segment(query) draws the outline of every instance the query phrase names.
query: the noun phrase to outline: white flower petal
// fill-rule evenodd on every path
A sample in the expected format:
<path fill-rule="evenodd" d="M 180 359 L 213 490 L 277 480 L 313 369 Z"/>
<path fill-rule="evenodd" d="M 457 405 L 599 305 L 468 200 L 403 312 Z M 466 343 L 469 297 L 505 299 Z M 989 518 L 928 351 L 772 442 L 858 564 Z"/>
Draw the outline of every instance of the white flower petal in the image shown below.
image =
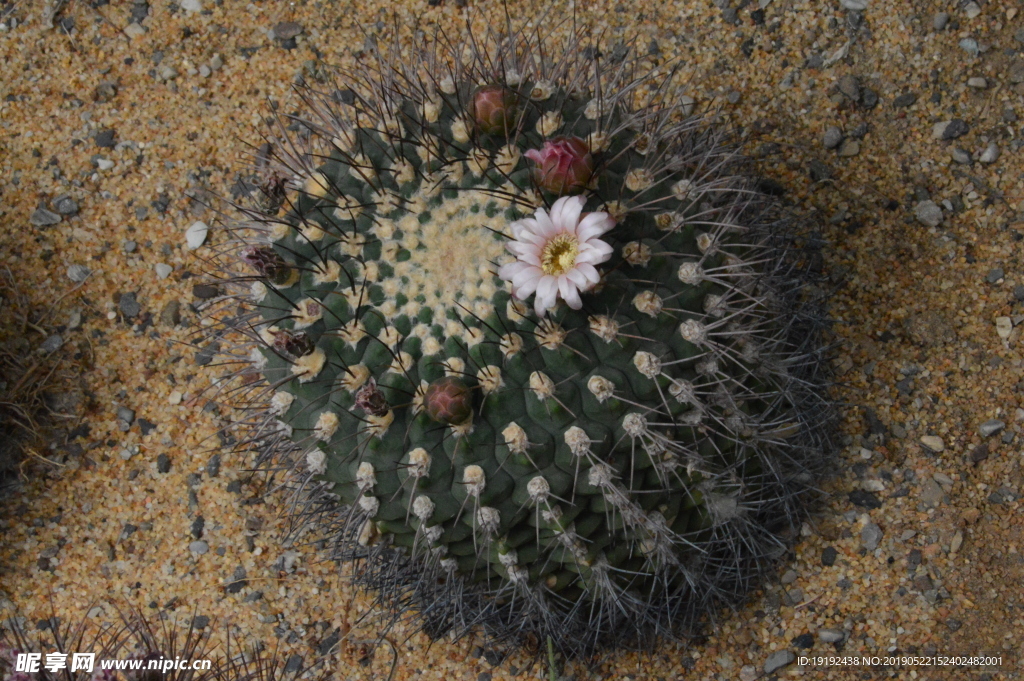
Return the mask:
<path fill-rule="evenodd" d="M 577 310 L 582 307 L 582 302 L 580 298 L 578 290 L 574 282 L 569 279 L 567 275 L 558 277 L 559 291 L 563 299 L 572 309 Z"/>
<path fill-rule="evenodd" d="M 567 196 L 557 200 L 552 208 L 552 220 L 558 224 L 562 225 L 563 229 L 570 233 L 576 233 L 577 224 L 584 205 L 586 200 L 581 196 Z"/>
<path fill-rule="evenodd" d="M 592 285 L 597 284 L 600 280 L 600 275 L 594 266 L 588 263 L 577 263 L 576 270 L 583 274 Z"/>
<path fill-rule="evenodd" d="M 592 282 L 588 280 L 587 276 L 583 273 L 578 266 L 564 275 L 581 290 L 585 290 L 591 286 L 592 286 Z"/>
<path fill-rule="evenodd" d="M 607 213 L 601 212 L 596 213 L 591 213 L 582 219 L 576 229 L 576 235 L 581 241 L 586 241 L 603 234 L 613 228 L 616 223 Z"/>

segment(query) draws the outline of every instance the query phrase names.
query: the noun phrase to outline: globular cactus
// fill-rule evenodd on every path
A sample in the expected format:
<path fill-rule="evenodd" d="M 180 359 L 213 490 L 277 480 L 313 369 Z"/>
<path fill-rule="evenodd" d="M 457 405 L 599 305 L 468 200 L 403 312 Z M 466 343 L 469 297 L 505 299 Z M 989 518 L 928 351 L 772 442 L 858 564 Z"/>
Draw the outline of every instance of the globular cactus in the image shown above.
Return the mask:
<path fill-rule="evenodd" d="M 779 557 L 831 447 L 820 340 L 821 312 L 794 224 L 756 184 L 723 132 L 687 111 L 666 67 L 648 66 L 645 57 L 607 59 L 578 31 L 561 47 L 510 29 L 470 43 L 433 42 L 401 57 L 397 47 L 345 83 L 350 93 L 302 91 L 312 115 L 299 120 L 300 135 L 268 137 L 259 160 L 255 199 L 233 231 L 245 273 L 233 277 L 253 306 L 230 323 L 250 333 L 248 383 L 261 399 L 255 438 L 269 452 L 291 454 L 310 503 L 335 504 L 336 557 L 364 561 L 356 574 L 397 617 L 414 609 L 432 634 L 481 627 L 495 637 L 516 641 L 551 638 L 565 653 L 584 654 L 615 645 L 647 645 L 659 636 L 686 633 L 721 606 L 736 603 Z"/>

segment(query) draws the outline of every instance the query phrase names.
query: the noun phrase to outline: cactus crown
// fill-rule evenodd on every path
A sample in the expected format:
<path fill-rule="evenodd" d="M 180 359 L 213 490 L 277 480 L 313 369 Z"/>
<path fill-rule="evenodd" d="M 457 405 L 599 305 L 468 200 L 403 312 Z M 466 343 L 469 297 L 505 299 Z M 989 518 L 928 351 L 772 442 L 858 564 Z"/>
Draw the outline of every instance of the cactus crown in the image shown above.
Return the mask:
<path fill-rule="evenodd" d="M 775 205 L 757 192 L 722 133 L 685 113 L 666 68 L 653 68 L 641 58 L 604 59 L 579 31 L 557 51 L 529 34 L 513 31 L 458 45 L 439 37 L 401 60 L 395 47 L 370 70 L 350 76 L 355 103 L 343 106 L 336 94 L 304 91 L 311 112 L 299 140 L 268 138 L 255 202 L 245 207 L 239 247 L 253 312 L 231 320 L 258 344 L 250 362 L 263 373 L 259 396 L 271 403 L 259 437 L 269 453 L 299 453 L 297 468 L 320 484 L 310 503 L 337 501 L 332 532 L 338 558 L 366 560 L 359 576 L 398 617 L 412 605 L 431 634 L 482 627 L 494 636 L 514 641 L 550 637 L 567 653 L 583 654 L 608 645 L 640 644 L 691 629 L 718 606 L 743 596 L 777 554 L 779 532 L 799 519 L 801 504 L 830 448 L 813 297 L 790 249 L 796 235 Z"/>

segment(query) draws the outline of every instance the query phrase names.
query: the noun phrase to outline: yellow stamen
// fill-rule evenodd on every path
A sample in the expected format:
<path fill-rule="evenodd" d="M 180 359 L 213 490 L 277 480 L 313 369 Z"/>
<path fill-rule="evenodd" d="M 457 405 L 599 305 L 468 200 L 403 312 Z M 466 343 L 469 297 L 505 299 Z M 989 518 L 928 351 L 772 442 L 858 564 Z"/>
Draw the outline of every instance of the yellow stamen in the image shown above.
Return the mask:
<path fill-rule="evenodd" d="M 575 266 L 576 258 L 579 252 L 578 241 L 575 236 L 567 234 L 560 234 L 546 244 L 541 255 L 541 268 L 545 274 L 557 276 L 563 275 Z"/>

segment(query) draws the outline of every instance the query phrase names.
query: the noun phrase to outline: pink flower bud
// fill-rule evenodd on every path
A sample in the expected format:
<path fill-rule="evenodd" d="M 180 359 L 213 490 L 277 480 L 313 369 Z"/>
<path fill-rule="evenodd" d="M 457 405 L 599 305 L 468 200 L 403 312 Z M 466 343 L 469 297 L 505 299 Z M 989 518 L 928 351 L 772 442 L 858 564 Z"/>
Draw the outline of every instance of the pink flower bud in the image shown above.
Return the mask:
<path fill-rule="evenodd" d="M 360 408 L 366 413 L 373 416 L 383 416 L 390 411 L 390 407 L 383 392 L 377 386 L 375 381 L 372 377 L 355 393 L 355 406 Z"/>
<path fill-rule="evenodd" d="M 591 179 L 594 169 L 594 162 L 587 142 L 577 137 L 558 136 L 546 141 L 541 150 L 533 149 L 526 151 L 524 155 L 535 163 L 533 171 L 535 181 L 543 189 L 557 195 L 575 194 L 583 190 Z"/>
<path fill-rule="evenodd" d="M 469 113 L 476 126 L 477 130 L 483 133 L 505 136 L 516 127 L 518 108 L 518 95 L 513 91 L 499 85 L 485 85 L 476 89 L 469 103 Z"/>
<path fill-rule="evenodd" d="M 428 416 L 438 422 L 449 424 L 459 424 L 465 422 L 472 414 L 472 396 L 469 388 L 463 380 L 453 376 L 447 376 L 432 382 L 427 388 L 424 397 L 424 408 Z"/>

